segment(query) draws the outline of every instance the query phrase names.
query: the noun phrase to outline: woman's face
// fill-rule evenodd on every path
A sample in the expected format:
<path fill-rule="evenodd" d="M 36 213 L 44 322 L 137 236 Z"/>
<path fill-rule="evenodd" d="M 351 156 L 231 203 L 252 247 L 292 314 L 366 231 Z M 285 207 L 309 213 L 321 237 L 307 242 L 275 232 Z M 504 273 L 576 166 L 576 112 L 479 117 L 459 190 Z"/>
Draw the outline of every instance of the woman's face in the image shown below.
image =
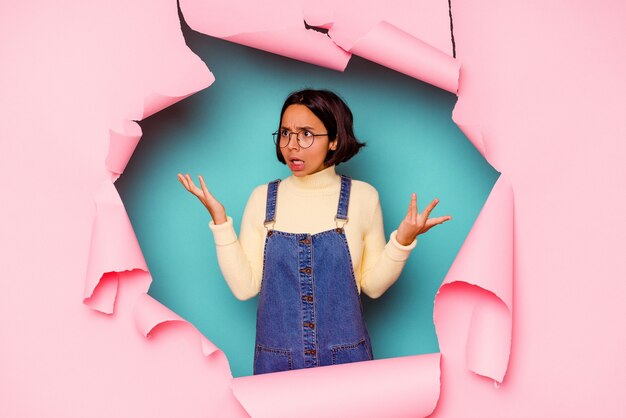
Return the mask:
<path fill-rule="evenodd" d="M 324 161 L 329 150 L 336 150 L 336 141 L 330 141 L 327 135 L 314 137 L 313 144 L 307 148 L 300 147 L 295 134 L 290 136 L 289 144 L 286 147 L 280 148 L 282 155 L 291 171 L 294 176 L 301 177 L 318 172 L 326 168 Z M 312 134 L 327 134 L 326 128 L 320 119 L 304 105 L 300 104 L 294 104 L 287 107 L 281 119 L 281 126 L 279 132 L 285 129 L 294 133 L 303 131 Z"/>

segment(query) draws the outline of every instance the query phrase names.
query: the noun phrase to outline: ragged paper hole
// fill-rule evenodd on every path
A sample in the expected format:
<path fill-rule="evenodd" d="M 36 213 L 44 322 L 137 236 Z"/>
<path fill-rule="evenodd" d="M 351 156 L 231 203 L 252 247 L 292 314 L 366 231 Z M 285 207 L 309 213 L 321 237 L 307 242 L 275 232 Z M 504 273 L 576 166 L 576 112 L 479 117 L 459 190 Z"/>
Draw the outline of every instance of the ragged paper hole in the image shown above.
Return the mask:
<path fill-rule="evenodd" d="M 328 28 L 319 27 L 308 25 L 305 19 L 304 21 L 304 25 L 307 30 L 313 30 L 324 34 L 328 34 L 329 30 Z"/>
<path fill-rule="evenodd" d="M 450 118 L 456 99 L 454 95 L 354 56 L 344 74 L 211 38 L 183 29 L 188 45 L 209 66 L 217 81 L 209 88 L 141 122 L 143 137 L 123 175 L 116 183 L 128 212 L 154 281 L 148 293 L 192 323 L 227 355 L 234 377 L 251 375 L 255 329 L 256 299 L 242 303 L 232 296 L 219 271 L 212 237 L 207 225 L 210 218 L 206 209 L 177 182 L 177 172 L 187 172 L 195 178 L 202 173 L 213 193 L 222 201 L 238 227 L 248 195 L 256 185 L 290 174 L 276 159 L 271 136 L 277 125 L 280 107 L 288 92 L 304 87 L 327 88 L 337 91 L 349 104 L 354 114 L 356 135 L 369 145 L 349 163 L 338 166 L 337 171 L 373 184 L 380 193 L 387 235 L 396 228 L 406 210 L 411 192 L 416 191 L 421 209 L 435 197 L 441 199 L 435 214 L 451 214 L 454 220 L 423 235 L 399 280 L 380 300 L 365 300 L 366 315 L 376 359 L 439 352 L 437 339 L 432 321 L 433 299 L 447 270 L 464 240 L 498 175 L 476 151 Z"/>

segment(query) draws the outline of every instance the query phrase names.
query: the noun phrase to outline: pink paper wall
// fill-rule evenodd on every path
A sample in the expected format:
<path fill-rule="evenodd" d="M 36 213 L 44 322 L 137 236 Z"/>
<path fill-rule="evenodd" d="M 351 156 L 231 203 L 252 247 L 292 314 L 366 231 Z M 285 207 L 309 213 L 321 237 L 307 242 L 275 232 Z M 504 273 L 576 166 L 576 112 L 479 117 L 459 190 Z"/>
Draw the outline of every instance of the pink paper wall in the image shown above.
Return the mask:
<path fill-rule="evenodd" d="M 247 416 L 240 393 L 234 393 L 226 357 L 187 324 L 145 297 L 151 278 L 141 267 L 143 259 L 111 182 L 123 168 L 141 132 L 134 122 L 212 84 L 210 70 L 183 43 L 175 1 L 139 1 L 96 3 L 5 2 L 0 5 L 0 171 L 3 197 L 0 212 L 0 416 Z M 625 94 L 626 90 L 625 4 L 618 2 L 474 2 L 452 1 L 456 47 L 460 74 L 454 119 L 496 169 L 501 171 L 512 194 L 513 283 L 510 300 L 494 298 L 480 290 L 459 285 L 441 293 L 437 303 L 474 314 L 449 317 L 454 328 L 438 328 L 441 350 L 441 386 L 434 416 L 626 416 L 626 362 L 624 237 L 626 230 L 625 170 L 626 142 Z M 378 54 L 367 41 L 350 45 L 351 36 L 361 37 L 369 27 L 342 32 L 341 22 L 350 21 L 349 1 L 334 10 L 331 2 L 305 2 L 304 11 L 287 10 L 296 22 L 304 13 L 319 25 L 336 20 L 337 40 L 373 60 Z M 413 29 L 403 2 L 381 2 L 370 8 L 413 36 L 446 53 L 440 24 L 424 29 L 432 20 L 420 18 Z M 497 320 L 512 317 L 511 355 L 503 370 L 491 370 L 483 363 L 492 329 L 511 332 L 511 325 Z M 390 417 L 429 413 L 396 398 L 403 382 L 380 382 Z M 466 335 L 475 323 L 482 324 L 473 335 L 480 349 L 473 352 Z M 505 376 L 498 390 L 491 379 L 475 375 L 468 368 L 490 376 Z M 326 43 L 333 64 L 347 55 Z M 205 1 L 206 13 L 218 13 L 220 4 Z M 450 74 L 443 74 L 440 87 L 453 89 Z M 416 78 L 432 71 L 416 61 Z M 265 33 L 264 42 L 274 42 L 264 26 L 254 28 Z M 422 11 L 446 11 L 439 3 Z M 482 277 L 454 277 L 472 283 Z M 410 385 L 422 397 L 428 392 Z M 101 277 L 100 271 L 121 271 Z M 476 305 L 485 296 L 492 302 Z"/>

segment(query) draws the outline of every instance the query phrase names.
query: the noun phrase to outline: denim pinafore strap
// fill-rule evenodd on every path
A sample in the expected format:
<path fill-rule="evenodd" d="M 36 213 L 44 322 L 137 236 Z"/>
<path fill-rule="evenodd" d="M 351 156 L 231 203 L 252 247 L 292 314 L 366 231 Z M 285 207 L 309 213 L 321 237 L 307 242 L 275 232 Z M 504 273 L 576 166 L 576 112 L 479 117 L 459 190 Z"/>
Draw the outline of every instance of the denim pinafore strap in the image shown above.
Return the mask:
<path fill-rule="evenodd" d="M 348 208 L 351 185 L 351 178 L 341 175 L 341 191 L 335 220 L 337 228 L 314 234 L 281 232 L 272 229 L 276 218 L 276 205 L 279 180 L 269 183 L 267 195 L 265 225 L 268 230 L 265 242 L 263 275 L 258 307 L 254 361 L 254 374 L 258 374 L 368 360 L 373 358 L 369 335 L 363 317 L 361 301 L 356 284 L 349 250 L 343 227 L 348 221 Z"/>

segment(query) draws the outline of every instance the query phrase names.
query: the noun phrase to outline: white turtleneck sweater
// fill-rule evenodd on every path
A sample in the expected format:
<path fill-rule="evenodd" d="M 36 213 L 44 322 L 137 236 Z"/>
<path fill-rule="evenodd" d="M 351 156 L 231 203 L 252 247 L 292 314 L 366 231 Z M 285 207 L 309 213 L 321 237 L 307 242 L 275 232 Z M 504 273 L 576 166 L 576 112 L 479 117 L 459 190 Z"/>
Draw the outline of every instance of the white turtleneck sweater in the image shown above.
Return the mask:
<path fill-rule="evenodd" d="M 412 249 L 416 246 L 417 240 L 406 246 L 399 244 L 395 238 L 397 231 L 393 231 L 387 244 L 384 234 L 382 212 L 377 191 L 371 185 L 353 179 L 348 211 L 348 222 L 344 227 L 358 289 L 374 299 L 381 296 L 398 278 Z M 232 218 L 228 217 L 225 223 L 216 226 L 211 220 L 209 226 L 214 235 L 219 266 L 233 294 L 240 300 L 250 299 L 259 293 L 262 279 L 264 246 L 267 231 L 264 226 L 267 191 L 267 183 L 254 189 L 246 205 L 241 224 L 239 240 L 234 230 Z M 273 229 L 289 233 L 307 233 L 312 234 L 336 228 L 335 220 L 341 184 L 340 176 L 335 173 L 335 165 L 318 172 L 302 177 L 290 176 L 279 184 L 277 196 L 276 219 Z"/>

